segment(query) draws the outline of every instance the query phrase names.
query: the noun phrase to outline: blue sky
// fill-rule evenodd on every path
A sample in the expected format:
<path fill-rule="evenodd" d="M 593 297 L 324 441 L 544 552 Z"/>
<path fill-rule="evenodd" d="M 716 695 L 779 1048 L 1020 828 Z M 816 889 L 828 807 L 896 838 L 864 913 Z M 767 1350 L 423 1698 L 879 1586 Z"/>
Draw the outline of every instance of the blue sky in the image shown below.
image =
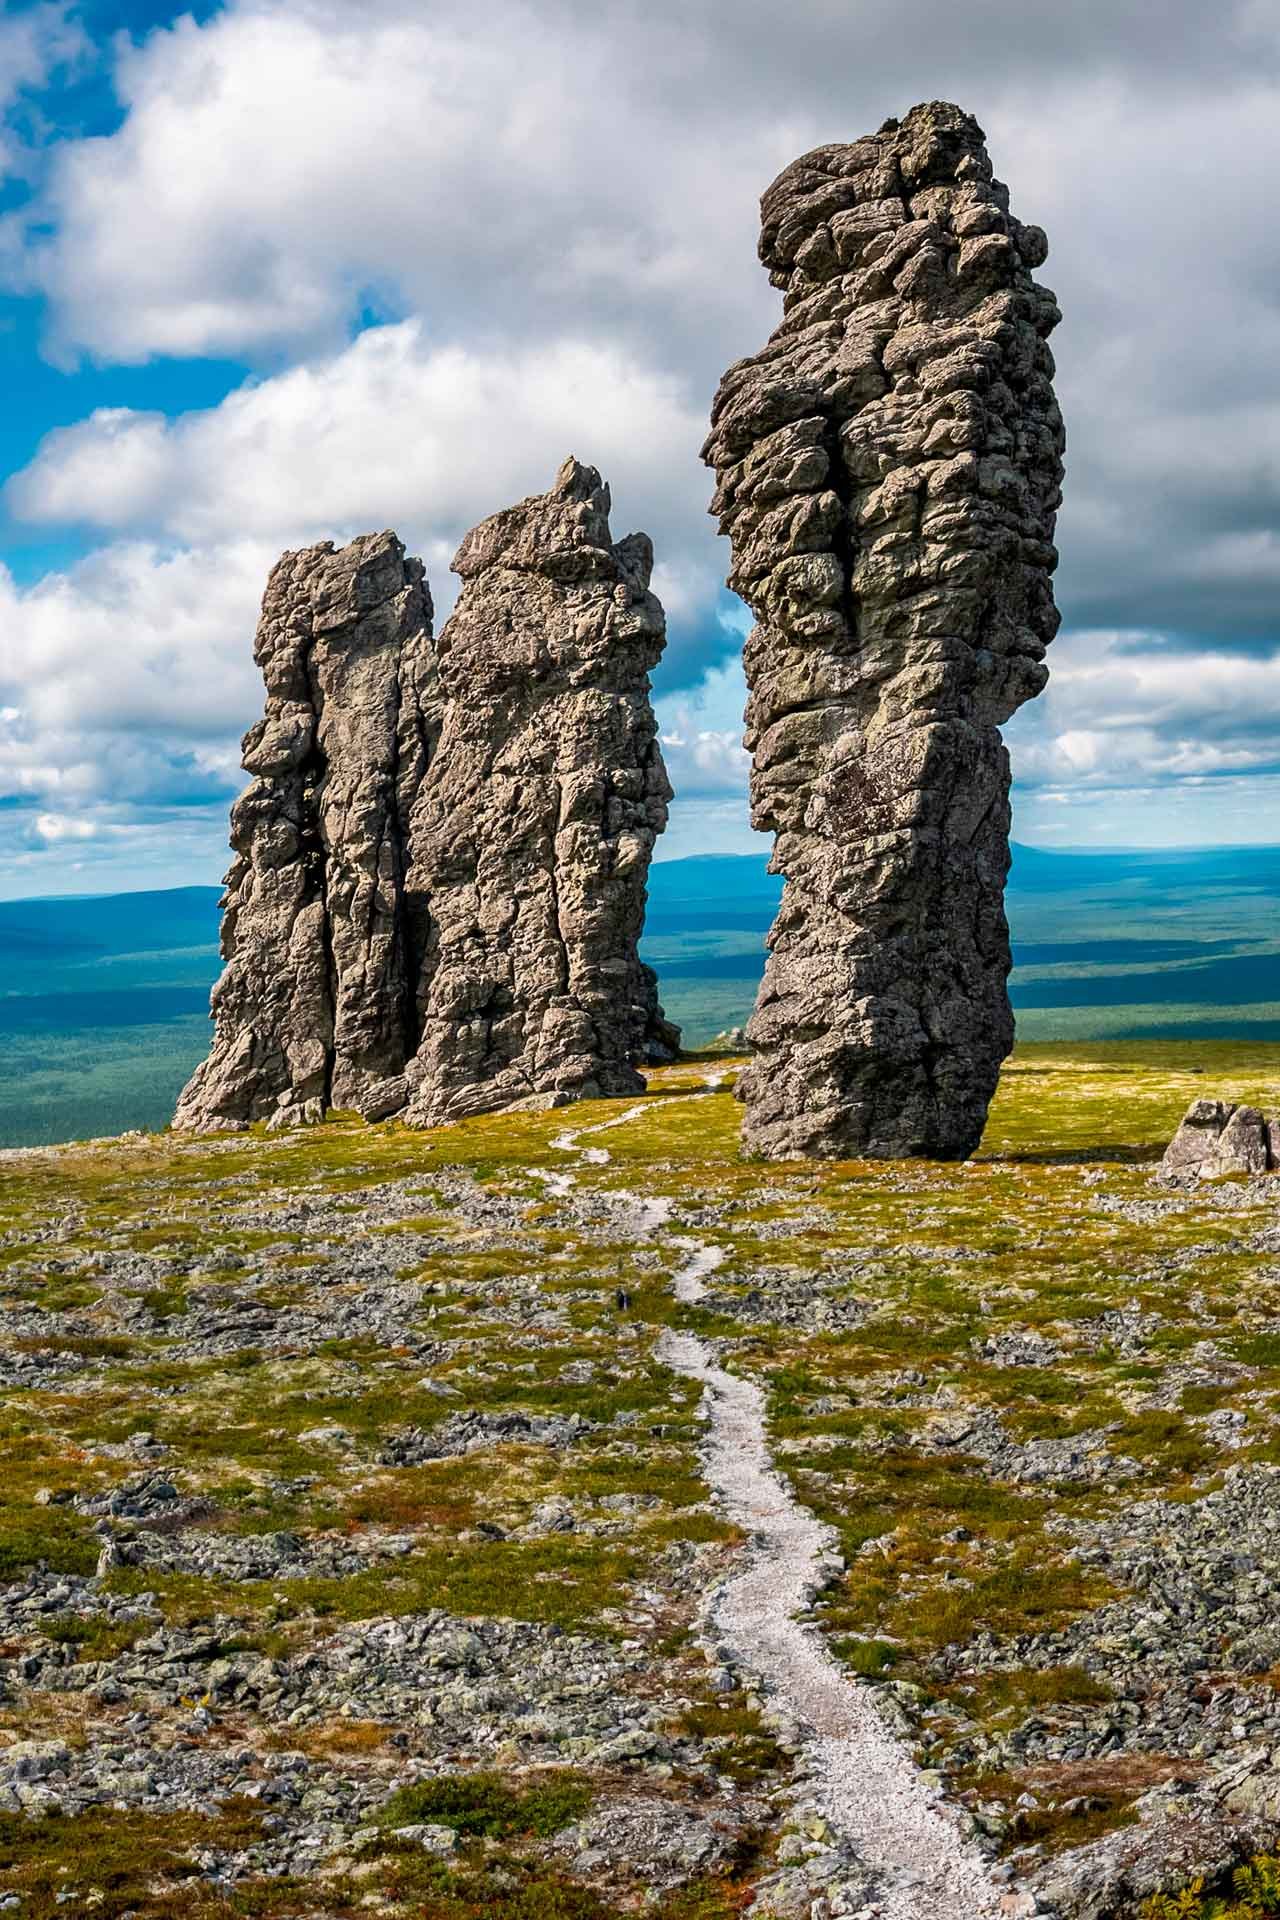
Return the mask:
<path fill-rule="evenodd" d="M 860 0 L 857 6 L 763 0 L 489 0 L 250 0 L 192 9 L 42 1 L 0 7 L 0 481 L 0 895 L 216 881 L 224 863 L 226 806 L 240 781 L 237 740 L 261 704 L 249 647 L 265 572 L 282 547 L 391 524 L 426 561 L 438 608 L 451 603 L 450 555 L 469 524 L 548 480 L 569 450 L 600 465 L 613 486 L 617 534 L 640 524 L 654 536 L 671 641 L 655 687 L 677 799 L 663 854 L 750 847 L 740 723 L 742 611 L 720 587 L 727 559 L 705 511 L 711 483 L 698 458 L 709 400 L 722 368 L 768 336 L 778 304 L 755 260 L 757 194 L 790 157 L 821 140 L 853 137 L 923 97 L 949 96 L 978 113 L 1019 214 L 1046 226 L 1064 323 L 1054 341 L 1069 444 L 1058 595 L 1065 614 L 1049 691 L 1010 725 L 1018 837 L 1047 846 L 1274 841 L 1280 757 L 1280 251 L 1272 200 L 1280 168 L 1280 18 L 1273 0 L 1164 0 L 1156 36 L 1148 0 L 1080 0 L 1070 9 L 1027 9 L 1021 0 Z"/>

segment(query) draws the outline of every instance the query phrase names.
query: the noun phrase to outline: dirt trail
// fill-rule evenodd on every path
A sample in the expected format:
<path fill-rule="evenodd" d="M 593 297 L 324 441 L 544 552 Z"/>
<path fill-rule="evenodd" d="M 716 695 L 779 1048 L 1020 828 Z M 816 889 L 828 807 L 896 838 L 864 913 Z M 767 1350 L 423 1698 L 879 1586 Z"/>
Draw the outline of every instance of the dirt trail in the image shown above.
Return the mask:
<path fill-rule="evenodd" d="M 834 1534 L 794 1499 L 771 1463 L 766 1437 L 764 1396 L 757 1386 L 720 1368 L 704 1342 L 686 1333 L 666 1332 L 657 1355 L 675 1371 L 702 1384 L 709 1429 L 704 1455 L 706 1475 L 727 1515 L 752 1537 L 746 1564 L 720 1587 L 707 1608 L 708 1631 L 762 1681 L 774 1704 L 799 1725 L 812 1791 L 834 1834 L 849 1843 L 863 1863 L 884 1876 L 873 1912 L 884 1920 L 966 1920 L 1017 1911 L 910 1756 L 880 1718 L 872 1695 L 834 1661 L 815 1629 L 797 1618 L 838 1563 Z"/>
<path fill-rule="evenodd" d="M 708 1427 L 704 1456 L 706 1476 L 728 1517 L 751 1536 L 745 1563 L 711 1597 L 704 1616 L 707 1632 L 760 1680 L 775 1710 L 798 1730 L 805 1783 L 831 1829 L 879 1879 L 876 1900 L 861 1911 L 877 1920 L 985 1920 L 1035 1911 L 1034 1902 L 1009 1893 L 876 1710 L 873 1694 L 836 1663 L 815 1629 L 798 1618 L 839 1563 L 834 1533 L 795 1500 L 768 1455 L 765 1397 L 758 1387 L 720 1367 L 710 1346 L 692 1334 L 667 1330 L 658 1342 L 657 1357 L 674 1371 L 701 1384 Z M 673 1279 L 676 1299 L 694 1305 L 705 1292 L 704 1279 L 727 1258 L 724 1247 L 683 1236 L 672 1243 L 688 1257 Z M 649 1235 L 668 1221 L 673 1203 L 619 1190 L 610 1196 L 637 1235 Z M 579 1152 L 589 1165 L 608 1164 L 607 1150 L 578 1147 L 582 1138 L 622 1125 L 647 1110 L 640 1105 L 592 1128 L 559 1135 L 552 1144 L 564 1152 Z M 573 1175 L 543 1174 L 551 1191 L 568 1192 Z"/>

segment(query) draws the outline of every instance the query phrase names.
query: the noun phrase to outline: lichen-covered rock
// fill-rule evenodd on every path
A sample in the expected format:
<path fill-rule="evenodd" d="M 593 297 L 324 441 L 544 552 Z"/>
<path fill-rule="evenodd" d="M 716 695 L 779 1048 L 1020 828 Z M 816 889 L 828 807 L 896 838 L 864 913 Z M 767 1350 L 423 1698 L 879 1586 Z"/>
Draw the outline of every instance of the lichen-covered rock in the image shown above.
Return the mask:
<path fill-rule="evenodd" d="M 438 748 L 413 807 L 410 897 L 430 902 L 431 931 L 416 991 L 421 1040 L 408 1073 L 415 1090 L 408 1118 L 422 1126 L 524 1102 L 544 1104 L 641 1090 L 636 1059 L 672 1057 L 679 1035 L 661 1017 L 654 976 L 638 959 L 650 856 L 670 799 L 646 677 L 665 645 L 664 613 L 649 588 L 653 548 L 642 533 L 612 543 L 608 492 L 597 472 L 570 458 L 550 489 L 490 518 L 466 536 L 453 564 L 463 581 L 461 597 L 439 640 L 439 676 L 445 716 Z"/>
<path fill-rule="evenodd" d="M 1171 1177 L 1210 1178 L 1234 1173 L 1259 1174 L 1280 1168 L 1280 1120 L 1269 1117 L 1256 1108 L 1229 1101 L 1202 1098 L 1192 1102 L 1163 1156 L 1160 1173 Z"/>
<path fill-rule="evenodd" d="M 319 1119 L 329 1105 L 358 1109 L 373 1119 L 402 1105 L 408 1093 L 402 1074 L 415 1042 L 414 988 L 426 939 L 426 908 L 405 896 L 407 820 L 439 727 L 431 603 L 420 561 L 408 559 L 394 533 L 362 535 L 340 551 L 327 544 L 284 555 L 269 578 L 253 652 L 268 688 L 265 716 L 245 735 L 243 766 L 255 778 L 231 810 L 232 865 L 225 882 L 222 950 L 226 966 L 213 994 L 214 1046 L 180 1097 L 173 1125 L 194 1132 L 240 1127 L 263 1118 L 280 1125 Z"/>
<path fill-rule="evenodd" d="M 966 1155 L 976 1146 L 1013 1029 L 1005 982 L 1011 961 L 1002 895 L 1008 867 L 1009 765 L 997 727 L 1045 683 L 1044 651 L 1059 624 L 1050 586 L 1063 438 L 1046 338 L 1060 317 L 1053 297 L 1031 277 L 1047 252 L 1044 233 L 1013 218 L 975 121 L 953 105 L 928 103 L 855 144 L 821 147 L 789 166 L 764 196 L 761 257 L 784 297 L 784 319 L 766 347 L 725 374 L 704 453 L 719 479 L 713 507 L 734 548 L 731 581 L 758 620 L 746 649 L 754 825 L 776 835 L 774 865 L 787 879 L 750 1035 L 756 1058 L 740 1081 L 747 1147 L 767 1155 Z"/>
<path fill-rule="evenodd" d="M 670 798 L 646 676 L 665 644 L 663 609 L 648 589 L 653 550 L 644 534 L 610 543 L 607 490 L 594 470 L 568 460 L 550 491 L 495 516 L 469 534 L 454 564 L 465 582 L 458 608 L 437 643 L 423 570 L 390 532 L 284 555 L 269 579 L 254 651 L 267 685 L 266 715 L 245 737 L 243 766 L 256 777 L 232 809 L 233 864 L 226 881 L 222 942 L 226 967 L 214 991 L 215 1044 L 179 1099 L 174 1125 L 192 1132 L 319 1120 L 331 1105 L 377 1121 L 409 1107 L 417 1125 L 509 1105 L 642 1091 L 634 1061 L 674 1059 L 680 1038 L 658 1004 L 656 975 L 638 959 L 650 855 Z"/>

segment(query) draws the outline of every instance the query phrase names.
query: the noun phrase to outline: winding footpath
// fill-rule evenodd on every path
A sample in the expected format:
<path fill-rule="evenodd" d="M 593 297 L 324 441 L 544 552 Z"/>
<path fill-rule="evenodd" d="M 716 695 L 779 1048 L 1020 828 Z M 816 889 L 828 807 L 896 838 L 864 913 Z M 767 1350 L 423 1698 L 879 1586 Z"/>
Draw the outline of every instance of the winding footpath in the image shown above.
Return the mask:
<path fill-rule="evenodd" d="M 873 1694 L 837 1664 L 815 1628 L 799 1617 L 840 1564 L 834 1532 L 798 1503 L 768 1455 L 765 1396 L 756 1385 L 721 1368 L 710 1346 L 693 1334 L 666 1330 L 656 1347 L 659 1361 L 701 1386 L 708 1432 L 704 1450 L 705 1474 L 725 1514 L 751 1538 L 744 1564 L 717 1587 L 704 1609 L 704 1631 L 757 1679 L 775 1715 L 795 1733 L 805 1789 L 831 1831 L 876 1878 L 876 1896 L 858 1912 L 873 1920 L 984 1920 L 1035 1913 L 1035 1901 L 1009 1891 L 963 1831 L 962 1825 L 877 1712 Z M 705 1278 L 726 1259 L 726 1249 L 684 1236 L 671 1243 L 687 1257 L 673 1280 L 676 1300 L 693 1305 L 705 1294 Z M 616 1190 L 609 1197 L 637 1237 L 648 1237 L 669 1222 L 673 1202 Z M 579 1141 L 625 1124 L 648 1109 L 640 1104 L 594 1127 L 557 1135 L 552 1145 L 594 1167 L 609 1164 L 607 1148 L 579 1146 Z M 566 1196 L 577 1183 L 573 1174 L 548 1172 L 542 1176 L 550 1192 Z M 674 1098 L 700 1098 L 715 1090 L 723 1075 L 698 1092 Z"/>

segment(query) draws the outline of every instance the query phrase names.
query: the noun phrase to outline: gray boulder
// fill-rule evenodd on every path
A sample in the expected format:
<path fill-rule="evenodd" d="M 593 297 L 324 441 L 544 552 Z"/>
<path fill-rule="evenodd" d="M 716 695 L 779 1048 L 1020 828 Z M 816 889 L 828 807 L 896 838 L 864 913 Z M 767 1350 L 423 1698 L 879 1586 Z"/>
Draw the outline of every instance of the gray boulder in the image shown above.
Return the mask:
<path fill-rule="evenodd" d="M 1009 763 L 997 728 L 1045 683 L 1044 652 L 1059 623 L 1050 585 L 1064 446 L 1047 337 L 1060 317 L 1053 296 L 1031 277 L 1048 251 L 1043 233 L 1016 220 L 971 116 L 935 101 L 853 144 L 820 147 L 789 166 L 762 198 L 761 259 L 783 296 L 784 318 L 765 348 L 724 375 L 704 452 L 719 481 L 712 508 L 732 542 L 731 584 L 758 619 L 746 648 L 753 825 L 776 835 L 773 865 L 786 882 L 749 1038 L 756 1058 L 737 1085 L 747 1109 L 743 1144 L 762 1155 L 966 1156 L 977 1144 L 1013 1027 L 1005 983 L 1011 960 L 1002 896 L 1009 862 Z"/>
<path fill-rule="evenodd" d="M 1210 1178 L 1230 1174 L 1259 1174 L 1280 1168 L 1280 1120 L 1270 1118 L 1256 1108 L 1228 1101 L 1202 1098 L 1192 1102 L 1163 1156 L 1160 1170 L 1163 1175 L 1184 1178 Z"/>

